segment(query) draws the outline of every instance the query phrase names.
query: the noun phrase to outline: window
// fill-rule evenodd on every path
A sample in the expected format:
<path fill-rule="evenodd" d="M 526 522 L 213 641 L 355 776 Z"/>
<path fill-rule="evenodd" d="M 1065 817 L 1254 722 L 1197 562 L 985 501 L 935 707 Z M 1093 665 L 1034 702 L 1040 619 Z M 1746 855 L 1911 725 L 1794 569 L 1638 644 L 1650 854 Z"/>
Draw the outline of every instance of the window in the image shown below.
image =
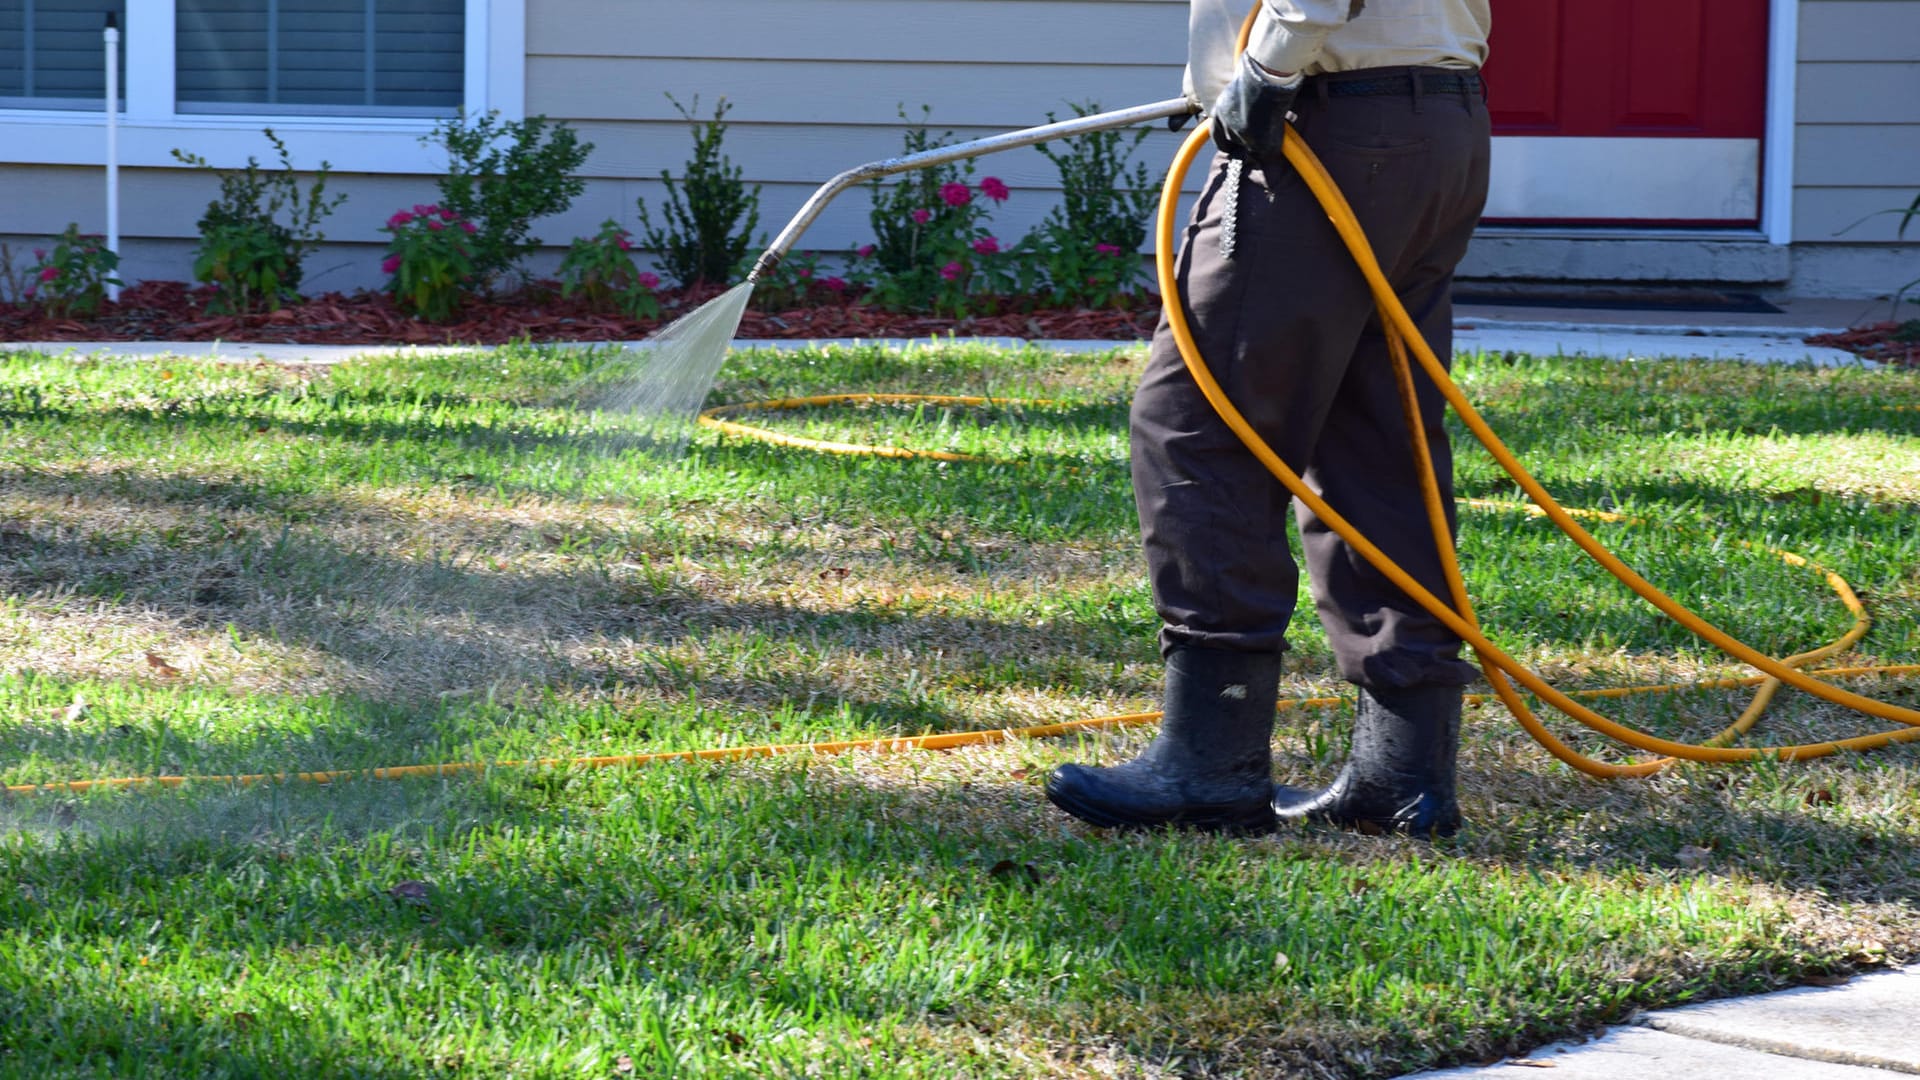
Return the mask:
<path fill-rule="evenodd" d="M 463 104 L 465 0 L 178 0 L 176 19 L 176 102 L 180 113 L 221 113 L 395 116 L 451 115 Z"/>
<path fill-rule="evenodd" d="M 444 168 L 444 155 L 420 140 L 444 117 L 497 111 L 511 120 L 525 115 L 527 0 L 0 0 L 0 174 L 9 165 L 98 165 L 105 161 L 103 14 L 121 10 L 123 72 L 118 161 L 129 167 L 175 168 L 174 147 L 202 154 L 221 167 L 237 166 L 261 150 L 260 128 L 270 126 L 287 138 L 298 161 L 326 159 L 340 172 L 435 173 Z M 70 70 L 66 84 L 50 79 L 61 65 Z"/>
<path fill-rule="evenodd" d="M 103 31 L 108 13 L 124 25 L 124 0 L 0 0 L 0 107 L 102 110 L 105 87 L 105 59 Z M 121 65 L 124 86 L 124 52 Z"/>

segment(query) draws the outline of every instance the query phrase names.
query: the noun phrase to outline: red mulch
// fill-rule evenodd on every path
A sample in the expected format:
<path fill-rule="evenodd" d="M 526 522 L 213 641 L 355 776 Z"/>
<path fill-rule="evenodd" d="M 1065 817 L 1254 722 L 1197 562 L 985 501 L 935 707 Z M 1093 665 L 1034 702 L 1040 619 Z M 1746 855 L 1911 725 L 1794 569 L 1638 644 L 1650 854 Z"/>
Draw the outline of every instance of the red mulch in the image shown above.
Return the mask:
<path fill-rule="evenodd" d="M 53 319 L 34 307 L 0 303 L 0 341 L 209 341 L 316 344 L 503 344 L 518 341 L 596 341 L 641 339 L 715 293 L 663 293 L 663 319 L 639 320 L 598 312 L 540 287 L 494 301 L 474 301 L 449 323 L 429 323 L 402 314 L 385 293 L 325 294 L 276 311 L 241 315 L 209 315 L 204 309 L 211 290 L 152 280 L 127 289 L 93 319 Z M 865 337 L 914 338 L 945 335 L 1133 341 L 1149 337 L 1158 317 L 1158 297 L 1142 296 L 1133 310 L 1042 310 L 954 319 L 885 312 L 856 303 L 831 302 L 785 311 L 748 310 L 737 337 L 790 339 Z"/>
<path fill-rule="evenodd" d="M 241 315 L 211 315 L 204 310 L 212 291 L 175 282 L 149 281 L 125 290 L 94 319 L 54 319 L 31 305 L 0 304 L 0 341 L 211 341 L 313 344 L 503 344 L 516 342 L 638 340 L 714 295 L 718 290 L 665 292 L 661 320 L 636 320 L 595 311 L 579 301 L 562 300 L 550 287 L 535 287 L 515 296 L 471 303 L 454 321 L 436 325 L 400 313 L 384 292 L 327 293 L 275 311 Z M 959 319 L 889 312 L 823 295 L 818 304 L 782 311 L 748 310 L 736 336 L 759 339 L 866 338 L 924 338 L 941 335 L 1129 341 L 1150 338 L 1158 317 L 1159 297 L 1144 293 L 1129 310 L 1021 310 Z M 1872 361 L 1920 368 L 1920 343 L 1911 324 L 1884 323 L 1808 338 L 1808 343 L 1843 348 Z"/>
<path fill-rule="evenodd" d="M 1807 343 L 1844 349 L 1867 359 L 1896 366 L 1920 367 L 1920 319 L 1906 323 L 1884 322 L 1836 333 L 1817 335 L 1807 339 Z"/>

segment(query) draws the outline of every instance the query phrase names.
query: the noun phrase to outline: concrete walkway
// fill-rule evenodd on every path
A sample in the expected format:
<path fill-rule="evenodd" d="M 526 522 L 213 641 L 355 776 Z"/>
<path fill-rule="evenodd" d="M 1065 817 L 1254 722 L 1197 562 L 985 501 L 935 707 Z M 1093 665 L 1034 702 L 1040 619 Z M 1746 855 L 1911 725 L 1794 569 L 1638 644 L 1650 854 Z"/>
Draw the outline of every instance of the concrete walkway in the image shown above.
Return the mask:
<path fill-rule="evenodd" d="M 1896 971 L 1866 975 L 1832 988 L 1808 987 L 1645 1014 L 1635 1025 L 1615 1028 L 1588 1042 L 1554 1044 L 1493 1065 L 1424 1072 L 1403 1080 L 1519 1080 L 1540 1075 L 1539 1070 L 1552 1068 L 1555 1080 L 1648 1080 L 1655 1077 L 1682 1080 L 1867 1080 L 1899 1074 L 1920 1075 L 1920 965 Z"/>
<path fill-rule="evenodd" d="M 1455 349 L 1474 352 L 1588 356 L 1625 360 L 1692 357 L 1823 366 L 1875 366 L 1843 350 L 1806 344 L 1804 338 L 1889 317 L 1887 303 L 1856 300 L 1788 300 L 1779 302 L 1782 312 L 1761 314 L 1463 306 L 1456 310 Z M 0 349 L 133 357 L 175 356 L 331 364 L 363 355 L 420 354 L 473 351 L 462 347 L 401 347 L 155 342 L 0 343 Z M 929 339 L 824 339 L 820 340 L 736 340 L 732 347 L 790 350 L 827 345 L 879 345 L 908 349 L 928 345 Z M 1065 340 L 1032 343 L 1051 349 L 1080 352 L 1140 347 L 1136 342 Z M 1016 338 L 964 339 L 1011 348 L 1029 344 Z M 645 342 L 613 342 L 599 347 L 638 347 Z M 1900 314 L 1920 315 L 1920 309 L 1910 304 Z"/>

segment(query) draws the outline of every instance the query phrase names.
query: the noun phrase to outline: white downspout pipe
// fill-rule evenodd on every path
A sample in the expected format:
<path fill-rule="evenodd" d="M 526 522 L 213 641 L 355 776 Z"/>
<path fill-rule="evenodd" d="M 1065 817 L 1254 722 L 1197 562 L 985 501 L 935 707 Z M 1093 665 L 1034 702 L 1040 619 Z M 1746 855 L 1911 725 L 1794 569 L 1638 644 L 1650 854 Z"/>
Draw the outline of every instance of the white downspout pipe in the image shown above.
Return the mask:
<path fill-rule="evenodd" d="M 118 110 L 119 85 L 118 64 L 120 33 L 113 13 L 107 13 L 104 34 L 105 55 L 106 167 L 106 246 L 118 256 L 120 247 L 119 212 Z M 118 284 L 108 283 L 107 299 L 118 302 L 120 290 Z"/>

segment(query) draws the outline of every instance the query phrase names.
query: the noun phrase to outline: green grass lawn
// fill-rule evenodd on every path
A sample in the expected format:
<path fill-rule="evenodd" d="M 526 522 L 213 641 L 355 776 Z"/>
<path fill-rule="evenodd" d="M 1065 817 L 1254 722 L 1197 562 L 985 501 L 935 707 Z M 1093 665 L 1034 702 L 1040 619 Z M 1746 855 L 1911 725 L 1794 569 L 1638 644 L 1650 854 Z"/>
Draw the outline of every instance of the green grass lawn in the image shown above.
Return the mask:
<path fill-rule="evenodd" d="M 1056 762 L 1125 759 L 1152 736 L 1142 728 L 949 752 L 575 770 L 502 770 L 452 779 L 33 795 L 0 799 L 0 1074 L 28 1076 L 1380 1076 L 1517 1049 L 1660 1007 L 1920 957 L 1920 751 L 1908 748 L 1799 764 L 1677 769 L 1645 782 L 1594 782 L 1549 759 L 1496 703 L 1471 708 L 1463 757 L 1465 835 L 1436 845 L 1305 828 L 1255 840 L 1084 830 L 1047 806 L 1037 785 Z M 1141 353 L 1072 356 L 959 348 L 737 355 L 726 362 L 715 402 L 853 390 L 993 394 L 1047 402 L 976 409 L 841 406 L 743 418 L 795 434 L 990 454 L 1002 464 L 935 464 L 819 455 L 700 433 L 682 455 L 657 454 L 631 419 L 572 407 L 620 391 L 634 367 L 609 354 L 521 347 L 489 355 L 361 362 L 329 370 L 13 356 L 0 359 L 0 780 L 13 785 L 129 775 L 238 773 L 653 751 L 1016 726 L 1155 708 L 1159 674 L 1126 469 L 1125 412 Z M 1845 664 L 1920 663 L 1920 373 L 1466 357 L 1460 380 L 1519 454 L 1568 505 L 1621 510 L 1640 524 L 1594 524 L 1596 533 L 1662 587 L 1760 648 L 1785 655 L 1836 639 L 1852 622 L 1819 575 L 1764 550 L 1796 551 L 1846 576 L 1877 621 Z M 1481 618 L 1497 641 L 1567 689 L 1744 675 L 1639 604 L 1538 519 L 1490 508 L 1463 512 L 1462 558 Z M 1705 739 L 1740 711 L 1742 692 L 1698 691 L 1610 703 L 1608 714 L 1675 738 Z M 1275 736 L 1279 775 L 1298 784 L 1326 778 L 1345 751 L 1344 712 L 1290 710 Z M 1779 745 L 1886 727 L 1789 692 L 1751 740 Z M 1282 695 L 1299 699 L 1343 691 L 1306 603 Z M 1505 501 L 1515 489 L 1480 451 L 1461 446 L 1461 494 Z M 1889 702 L 1920 703 L 1920 678 L 1874 676 L 1847 685 Z M 1563 737 L 1615 761 L 1631 758 L 1556 721 Z"/>

